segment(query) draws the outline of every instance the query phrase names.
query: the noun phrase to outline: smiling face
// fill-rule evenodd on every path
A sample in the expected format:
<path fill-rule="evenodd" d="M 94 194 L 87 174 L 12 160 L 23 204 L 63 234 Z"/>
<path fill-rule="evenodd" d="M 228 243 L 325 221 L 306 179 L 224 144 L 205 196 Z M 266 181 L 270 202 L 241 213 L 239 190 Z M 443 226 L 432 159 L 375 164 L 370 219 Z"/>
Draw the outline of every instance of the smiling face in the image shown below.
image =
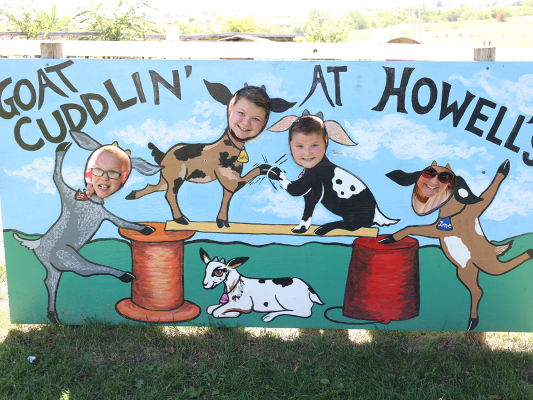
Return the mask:
<path fill-rule="evenodd" d="M 106 198 L 120 189 L 122 184 L 121 176 L 116 179 L 109 179 L 108 173 L 104 172 L 102 176 L 98 177 L 93 172 L 92 179 L 92 184 L 97 196 L 101 198 Z M 103 150 L 98 156 L 95 161 L 93 168 L 98 168 L 104 171 L 114 171 L 121 174 L 128 170 L 130 166 L 125 165 L 124 161 L 117 156 Z"/>
<path fill-rule="evenodd" d="M 327 146 L 327 137 L 322 137 L 319 133 L 305 134 L 297 131 L 292 133 L 292 135 L 290 143 L 291 153 L 294 160 L 297 164 L 307 169 L 312 168 L 318 164 L 323 158 L 325 154 Z"/>
<path fill-rule="evenodd" d="M 234 104 L 229 107 L 228 114 L 229 112 L 228 121 L 229 127 L 236 137 L 240 140 L 244 141 L 255 137 L 260 133 L 266 121 L 267 114 L 266 110 L 256 105 L 245 98 L 241 98 Z"/>
<path fill-rule="evenodd" d="M 424 174 L 421 175 L 417 183 L 417 188 L 420 194 L 428 198 L 430 198 L 438 194 L 443 192 L 449 186 L 449 182 L 444 183 L 439 180 L 439 174 L 443 172 L 450 173 L 451 171 L 446 168 L 435 165 L 431 167 L 438 173 L 431 178 L 423 176 Z"/>

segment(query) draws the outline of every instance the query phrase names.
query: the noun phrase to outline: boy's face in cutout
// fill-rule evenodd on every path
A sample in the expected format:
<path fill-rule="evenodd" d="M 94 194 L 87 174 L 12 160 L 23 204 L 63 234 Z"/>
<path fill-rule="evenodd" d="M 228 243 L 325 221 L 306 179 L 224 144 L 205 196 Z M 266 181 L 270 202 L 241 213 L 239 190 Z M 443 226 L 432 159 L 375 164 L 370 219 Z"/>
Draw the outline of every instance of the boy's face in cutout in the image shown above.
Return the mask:
<path fill-rule="evenodd" d="M 120 189 L 122 184 L 122 180 L 120 176 L 116 179 L 110 179 L 107 172 L 104 172 L 102 176 L 96 176 L 93 171 L 92 183 L 94 190 L 98 197 L 103 198 L 108 197 Z M 113 171 L 121 174 L 127 170 L 127 167 L 120 158 L 108 152 L 104 151 L 98 155 L 93 167 L 105 171 Z"/>
<path fill-rule="evenodd" d="M 241 98 L 232 106 L 230 106 L 228 120 L 229 127 L 237 138 L 241 140 L 245 140 L 253 138 L 259 134 L 265 123 L 266 119 L 266 112 L 263 108 L 259 107 L 245 98 Z"/>
<path fill-rule="evenodd" d="M 323 137 L 317 133 L 306 135 L 304 133 L 295 131 L 297 132 L 292 132 L 292 137 L 290 143 L 291 153 L 294 160 L 298 165 L 307 169 L 312 168 L 318 164 L 323 158 L 325 154 L 327 146 L 327 137 Z"/>

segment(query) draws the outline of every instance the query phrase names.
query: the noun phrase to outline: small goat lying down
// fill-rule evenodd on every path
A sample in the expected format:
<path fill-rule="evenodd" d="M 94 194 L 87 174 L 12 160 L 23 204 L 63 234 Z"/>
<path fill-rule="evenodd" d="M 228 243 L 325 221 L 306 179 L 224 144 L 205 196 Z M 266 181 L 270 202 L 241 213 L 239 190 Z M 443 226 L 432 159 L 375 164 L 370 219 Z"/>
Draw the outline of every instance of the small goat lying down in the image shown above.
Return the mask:
<path fill-rule="evenodd" d="M 263 322 L 270 322 L 278 316 L 285 315 L 307 318 L 311 316 L 314 303 L 324 305 L 317 293 L 304 281 L 298 278 L 287 277 L 283 278 L 265 279 L 248 278 L 241 275 L 236 269 L 248 260 L 248 257 L 239 257 L 231 259 L 226 263 L 224 259 L 218 260 L 216 256 L 212 261 L 204 249 L 200 247 L 200 257 L 206 265 L 206 269 L 203 284 L 204 289 L 213 289 L 223 282 L 225 286 L 224 292 L 218 304 L 210 305 L 206 312 L 216 318 L 237 318 L 243 313 L 247 314 L 253 311 L 267 314 L 262 317 Z"/>

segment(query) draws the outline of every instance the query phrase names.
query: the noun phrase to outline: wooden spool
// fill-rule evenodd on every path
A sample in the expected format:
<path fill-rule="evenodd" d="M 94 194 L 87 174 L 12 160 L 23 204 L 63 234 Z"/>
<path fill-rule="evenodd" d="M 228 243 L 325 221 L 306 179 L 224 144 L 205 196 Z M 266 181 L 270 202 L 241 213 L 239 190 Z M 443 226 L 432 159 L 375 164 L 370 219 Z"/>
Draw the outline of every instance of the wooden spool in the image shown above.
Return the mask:
<path fill-rule="evenodd" d="M 122 316 L 132 320 L 157 323 L 165 323 L 182 322 L 194 319 L 200 314 L 200 307 L 191 302 L 184 300 L 184 277 L 183 270 L 184 240 L 188 239 L 193 236 L 195 232 L 165 231 L 165 223 L 150 222 L 145 224 L 156 228 L 155 232 L 147 236 L 136 231 L 125 229 L 119 229 L 120 235 L 131 240 L 132 262 L 132 273 L 137 277 L 132 283 L 131 298 L 122 299 L 116 305 L 117 312 Z"/>

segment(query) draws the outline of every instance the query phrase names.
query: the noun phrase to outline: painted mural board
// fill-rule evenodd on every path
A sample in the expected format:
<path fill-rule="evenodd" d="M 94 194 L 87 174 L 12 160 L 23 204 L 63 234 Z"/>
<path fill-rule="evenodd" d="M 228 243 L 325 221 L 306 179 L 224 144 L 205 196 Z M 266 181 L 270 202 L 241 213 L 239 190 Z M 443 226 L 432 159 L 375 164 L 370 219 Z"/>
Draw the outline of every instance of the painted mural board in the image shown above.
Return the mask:
<path fill-rule="evenodd" d="M 82 324 L 95 320 L 111 323 L 276 327 L 434 330 L 533 331 L 532 256 L 531 212 L 533 205 L 532 75 L 530 63 L 470 63 L 304 61 L 300 62 L 108 60 L 1 60 L 0 99 L 0 188 L 11 318 L 12 322 Z M 106 157 L 123 160 L 115 167 L 101 161 Z"/>

